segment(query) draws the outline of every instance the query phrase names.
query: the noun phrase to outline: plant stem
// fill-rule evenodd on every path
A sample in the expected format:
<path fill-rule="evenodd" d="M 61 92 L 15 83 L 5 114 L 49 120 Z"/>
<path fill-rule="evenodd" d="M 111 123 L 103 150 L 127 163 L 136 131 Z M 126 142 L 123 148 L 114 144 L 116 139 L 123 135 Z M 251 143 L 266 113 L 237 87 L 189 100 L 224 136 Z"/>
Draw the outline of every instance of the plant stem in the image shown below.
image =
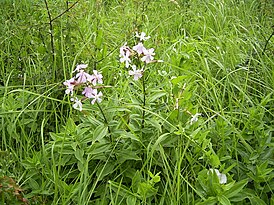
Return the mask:
<path fill-rule="evenodd" d="M 142 114 L 142 124 L 141 128 L 143 129 L 144 128 L 145 114 L 146 97 L 145 81 L 145 72 L 143 71 L 142 81 L 143 93 L 143 102 L 142 109 L 143 107 Z"/>
<path fill-rule="evenodd" d="M 273 35 L 274 37 L 274 29 L 273 31 L 269 37 L 266 41 L 264 48 L 262 52 L 262 54 L 263 56 L 267 48 L 267 46 L 269 42 L 272 37 Z M 273 25 L 273 27 L 274 27 L 274 26 Z"/>
<path fill-rule="evenodd" d="M 61 13 L 55 17 L 51 19 L 51 23 L 52 22 L 59 18 L 65 14 L 73 8 L 79 1 L 79 0 L 75 2 L 69 7 L 68 6 L 68 1 L 66 2 L 67 6 L 66 10 Z"/>
<path fill-rule="evenodd" d="M 105 124 L 107 124 L 108 130 L 108 131 L 110 134 L 110 141 L 113 142 L 113 140 L 111 134 L 111 133 L 108 122 L 104 113 L 99 103 L 96 101 L 96 103 L 99 109 L 103 116 Z"/>

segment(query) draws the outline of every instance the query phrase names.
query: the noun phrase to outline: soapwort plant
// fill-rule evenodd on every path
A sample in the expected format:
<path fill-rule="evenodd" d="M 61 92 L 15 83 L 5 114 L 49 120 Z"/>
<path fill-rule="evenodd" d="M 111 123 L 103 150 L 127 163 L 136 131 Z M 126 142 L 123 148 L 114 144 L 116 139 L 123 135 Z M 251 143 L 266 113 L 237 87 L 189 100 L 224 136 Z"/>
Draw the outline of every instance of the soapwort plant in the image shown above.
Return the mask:
<path fill-rule="evenodd" d="M 164 61 L 160 60 L 154 60 L 155 52 L 155 48 L 146 48 L 144 45 L 145 41 L 149 40 L 152 37 L 147 36 L 145 32 L 140 33 L 136 32 L 135 38 L 137 39 L 137 44 L 131 47 L 127 45 L 127 41 L 120 48 L 120 63 L 124 64 L 125 68 L 128 69 L 128 75 L 133 77 L 134 82 L 135 81 L 141 80 L 142 89 L 141 87 L 143 97 L 142 102 L 142 118 L 141 127 L 144 128 L 145 118 L 146 94 L 146 77 L 145 73 L 148 72 L 147 65 L 154 63 L 160 63 Z M 83 102 L 90 98 L 91 105 L 97 104 L 104 118 L 106 124 L 108 124 L 107 120 L 103 111 L 99 104 L 102 100 L 103 94 L 101 91 L 97 91 L 101 88 L 108 87 L 103 85 L 103 75 L 95 69 L 91 75 L 84 70 L 89 66 L 86 64 L 78 64 L 73 72 L 77 74 L 76 75 L 63 83 L 66 87 L 65 94 L 69 95 L 71 96 L 70 100 L 74 103 L 72 108 L 82 111 L 83 109 Z M 187 110 L 184 111 L 191 116 L 190 125 L 198 121 L 198 116 L 202 115 L 199 113 L 193 114 Z M 83 89 L 81 94 L 84 95 L 79 99 L 77 92 L 80 87 Z"/>
<path fill-rule="evenodd" d="M 74 101 L 73 108 L 80 111 L 84 110 L 83 109 L 83 102 L 89 99 L 92 105 L 97 104 L 98 107 L 104 119 L 105 123 L 105 124 L 109 125 L 106 117 L 100 105 L 98 104 L 102 102 L 103 94 L 102 92 L 97 90 L 106 87 L 110 87 L 108 86 L 104 86 L 103 83 L 103 75 L 99 72 L 97 70 L 93 70 L 92 74 L 87 73 L 85 70 L 88 66 L 87 64 L 78 64 L 73 72 L 77 74 L 76 75 L 70 79 L 62 83 L 66 86 L 65 94 L 69 95 L 72 97 L 70 99 L 73 103 Z M 78 89 L 82 88 L 82 96 L 79 100 L 77 93 Z M 110 134 L 110 129 L 108 125 L 108 130 Z"/>
<path fill-rule="evenodd" d="M 138 81 L 140 78 L 142 81 L 142 92 L 143 96 L 142 103 L 142 119 L 141 126 L 142 130 L 144 128 L 145 118 L 146 95 L 146 78 L 145 74 L 147 71 L 146 67 L 147 65 L 152 63 L 163 62 L 162 60 L 154 60 L 155 52 L 154 53 L 155 48 L 146 48 L 143 43 L 152 37 L 148 36 L 147 36 L 145 32 L 141 32 L 140 35 L 137 31 L 135 37 L 136 38 L 138 43 L 131 48 L 131 47 L 127 45 L 127 41 L 123 46 L 120 47 L 120 62 L 124 64 L 126 69 L 129 69 L 128 72 L 129 75 L 132 76 L 134 81 Z"/>
<path fill-rule="evenodd" d="M 155 53 L 155 49 L 153 48 L 146 48 L 144 44 L 144 43 L 152 37 L 148 36 L 147 36 L 145 32 L 141 32 L 140 35 L 137 31 L 135 37 L 137 40 L 137 44 L 132 47 L 128 46 L 126 41 L 123 46 L 120 47 L 120 62 L 124 65 L 126 69 L 129 69 L 128 74 L 133 77 L 133 81 L 138 81 L 140 78 L 142 82 L 142 92 L 143 96 L 142 103 L 142 119 L 141 126 L 142 130 L 144 128 L 145 118 L 146 96 L 147 95 L 146 88 L 146 83 L 147 79 L 145 74 L 150 70 L 146 68 L 148 65 L 154 63 L 161 63 L 164 61 L 162 60 L 156 60 L 154 59 Z M 198 121 L 198 117 L 202 115 L 201 113 L 192 114 L 191 112 L 186 109 L 185 110 L 186 113 L 191 116 L 190 122 L 190 125 Z M 175 104 L 178 104 L 178 100 L 177 103 Z M 178 107 L 178 105 L 175 106 Z"/>
<path fill-rule="evenodd" d="M 94 69 L 91 75 L 87 70 L 88 64 L 78 64 L 73 72 L 75 75 L 63 83 L 66 87 L 65 94 L 68 95 L 73 103 L 73 108 L 80 111 L 84 111 L 83 105 L 87 100 L 91 106 L 97 104 L 107 126 L 111 144 L 103 139 L 106 134 L 106 129 L 96 129 L 90 132 L 93 136 L 90 149 L 95 149 L 98 144 L 104 148 L 104 153 L 108 155 L 98 157 L 100 160 L 104 161 L 106 156 L 107 160 L 102 168 L 107 174 L 105 176 L 109 183 L 111 191 L 119 195 L 116 188 L 120 186 L 115 177 L 114 171 L 118 171 L 113 167 L 126 167 L 128 162 L 133 160 L 137 163 L 131 167 L 133 173 L 131 186 L 124 187 L 128 192 L 134 195 L 134 200 L 140 200 L 147 202 L 159 192 L 156 183 L 160 182 L 160 174 L 165 168 L 160 165 L 153 168 L 148 165 L 148 161 L 154 154 L 162 139 L 168 141 L 170 136 L 174 136 L 173 132 L 177 129 L 170 117 L 166 117 L 164 113 L 158 114 L 156 110 L 160 104 L 156 100 L 162 101 L 162 97 L 167 95 L 166 91 L 162 90 L 155 91 L 150 89 L 149 78 L 152 74 L 152 64 L 164 62 L 161 60 L 155 60 L 155 48 L 148 48 L 145 44 L 151 37 L 142 32 L 140 33 L 136 32 L 135 37 L 135 45 L 131 45 L 126 42 L 120 47 L 119 51 L 120 63 L 125 67 L 126 73 L 132 84 L 136 85 L 137 91 L 133 94 L 140 97 L 141 100 L 135 100 L 133 96 L 129 96 L 134 101 L 140 103 L 140 105 L 132 104 L 127 107 L 128 103 L 122 108 L 118 108 L 110 104 L 107 108 L 102 109 L 100 105 L 103 99 L 103 93 L 100 88 L 109 87 L 103 84 L 103 75 L 98 71 Z M 182 111 L 192 118 L 187 123 L 190 127 L 197 122 L 201 113 L 194 114 L 188 110 L 186 105 Z M 178 95 L 174 92 L 177 98 L 174 112 L 181 110 L 181 103 L 183 92 L 181 91 Z M 167 143 L 172 147 L 177 138 L 179 143 L 186 141 L 178 131 L 175 137 Z M 88 130 L 91 128 L 88 116 L 78 127 L 79 129 L 84 127 Z M 180 85 L 177 78 L 172 80 L 172 84 L 176 86 Z M 87 151 L 79 151 L 84 156 L 88 156 L 89 150 Z M 113 115 L 109 114 L 111 109 L 115 111 L 117 115 Z M 128 108 L 137 108 L 137 114 Z M 148 156 L 144 150 L 149 150 L 152 149 Z M 129 182 L 124 181 L 120 183 L 129 185 Z M 151 144 L 156 141 L 155 145 L 151 149 Z M 165 148 L 169 152 L 173 152 L 172 148 L 169 149 Z M 128 201 L 132 196 L 127 196 Z M 154 132 L 155 128 L 157 128 L 158 132 Z M 104 112 L 108 114 L 107 119 Z M 77 159 L 83 157 L 79 157 L 77 152 Z M 150 173 L 148 178 L 146 173 Z M 154 169 L 153 173 L 149 171 Z M 95 116 L 93 122 L 96 121 Z M 98 186 L 95 183 L 94 187 Z"/>

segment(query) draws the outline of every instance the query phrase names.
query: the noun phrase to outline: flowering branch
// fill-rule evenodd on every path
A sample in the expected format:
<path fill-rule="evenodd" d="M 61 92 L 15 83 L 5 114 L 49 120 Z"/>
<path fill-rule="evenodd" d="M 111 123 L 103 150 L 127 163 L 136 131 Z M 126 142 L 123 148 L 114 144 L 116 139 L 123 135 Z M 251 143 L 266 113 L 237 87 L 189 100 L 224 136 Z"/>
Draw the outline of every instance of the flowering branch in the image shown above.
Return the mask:
<path fill-rule="evenodd" d="M 143 107 L 142 116 L 142 123 L 141 127 L 144 128 L 145 114 L 146 97 L 145 76 L 144 78 L 145 72 L 145 68 L 147 64 L 157 62 L 164 62 L 162 61 L 154 60 L 154 48 L 147 49 L 143 44 L 143 42 L 151 38 L 149 37 L 151 36 L 145 36 L 147 35 L 143 32 L 140 33 L 140 35 L 137 31 L 135 36 L 139 39 L 139 43 L 131 48 L 126 43 L 122 46 L 120 48 L 120 62 L 124 64 L 126 68 L 130 68 L 133 70 L 129 70 L 128 73 L 131 76 L 133 76 L 133 80 L 138 81 L 141 77 L 142 79 L 142 88 L 143 96 L 142 109 Z M 137 64 L 132 64 L 135 63 Z"/>
<path fill-rule="evenodd" d="M 86 64 L 79 64 L 73 72 L 77 72 L 77 74 L 72 78 L 68 80 L 66 80 L 63 84 L 68 87 L 67 88 L 65 92 L 65 93 L 75 97 L 70 98 L 72 99 L 70 100 L 76 103 L 73 106 L 74 108 L 79 110 L 82 111 L 82 102 L 76 97 L 75 94 L 74 90 L 76 86 L 84 86 L 84 91 L 83 89 L 82 93 L 85 97 L 84 99 L 88 98 L 91 99 L 91 104 L 95 104 L 95 102 L 99 102 L 99 104 L 102 100 L 103 95 L 101 91 L 99 93 L 98 90 L 99 88 L 108 87 L 110 86 L 103 86 L 99 84 L 103 84 L 103 75 L 96 70 L 93 70 L 93 74 L 91 75 L 83 70 L 86 69 L 88 65 Z"/>

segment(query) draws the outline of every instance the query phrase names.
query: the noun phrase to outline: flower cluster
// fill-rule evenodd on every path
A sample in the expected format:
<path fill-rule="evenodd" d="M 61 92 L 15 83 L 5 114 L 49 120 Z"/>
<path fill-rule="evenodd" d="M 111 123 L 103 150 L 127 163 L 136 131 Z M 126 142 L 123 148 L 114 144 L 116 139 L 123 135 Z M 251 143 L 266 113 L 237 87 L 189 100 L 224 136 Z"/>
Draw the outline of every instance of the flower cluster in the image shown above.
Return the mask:
<path fill-rule="evenodd" d="M 66 94 L 70 94 L 72 96 L 70 100 L 74 102 L 73 108 L 77 109 L 81 111 L 82 111 L 82 101 L 86 99 L 91 99 L 91 104 L 94 104 L 96 101 L 100 103 L 102 100 L 102 95 L 103 97 L 102 91 L 98 92 L 97 88 L 100 88 L 96 85 L 101 84 L 103 84 L 103 79 L 102 81 L 103 76 L 97 70 L 93 70 L 93 74 L 90 74 L 86 72 L 85 71 L 88 65 L 86 64 L 81 64 L 76 66 L 76 68 L 73 72 L 73 73 L 77 72 L 75 76 L 68 80 L 67 80 L 63 83 L 67 88 L 65 91 Z M 80 86 L 84 87 L 82 93 L 85 97 L 84 96 L 83 100 L 77 98 L 75 92 L 75 88 L 76 86 Z"/>
<path fill-rule="evenodd" d="M 132 50 L 126 43 L 121 47 L 120 48 L 120 62 L 125 64 L 126 69 L 127 68 L 131 67 L 132 70 L 129 71 L 129 75 L 133 76 L 134 80 L 137 80 L 143 76 L 144 68 L 143 66 L 141 69 L 137 69 L 136 65 L 134 65 L 134 58 L 138 60 L 147 64 L 153 62 L 154 62 L 154 57 L 155 53 L 154 52 L 154 48 L 152 48 L 148 49 L 144 47 L 143 42 L 147 40 L 151 37 L 146 35 L 143 31 L 139 36 L 138 32 L 136 32 L 136 37 L 140 39 L 139 40 L 138 44 L 132 47 Z"/>

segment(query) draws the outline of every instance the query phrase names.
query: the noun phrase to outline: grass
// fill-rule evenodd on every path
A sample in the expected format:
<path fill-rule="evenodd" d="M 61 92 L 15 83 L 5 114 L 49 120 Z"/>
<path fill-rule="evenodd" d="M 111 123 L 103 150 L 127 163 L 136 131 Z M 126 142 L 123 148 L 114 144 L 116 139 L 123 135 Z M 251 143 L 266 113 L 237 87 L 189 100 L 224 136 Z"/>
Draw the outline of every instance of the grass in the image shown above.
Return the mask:
<path fill-rule="evenodd" d="M 0 137 L 0 199 L 2 204 L 131 204 L 274 204 L 273 102 L 274 75 L 273 48 L 273 2 L 261 0 L 255 1 L 218 0 L 168 1 L 164 0 L 130 1 L 117 0 L 113 1 L 98 0 L 94 1 L 33 1 L 3 0 L 0 4 L 1 13 L 0 62 Z M 69 97 L 64 94 L 65 88 L 62 83 L 72 77 L 76 64 L 88 63 L 88 71 L 97 70 L 102 73 L 105 87 L 101 90 L 104 94 L 103 101 L 99 104 L 84 103 L 82 112 L 73 109 Z M 155 48 L 155 59 L 162 59 L 164 63 L 147 64 L 143 78 L 134 82 L 123 64 L 119 63 L 119 48 L 126 42 L 130 47 L 136 44 L 135 31 L 147 33 L 151 38 L 144 43 L 147 48 Z M 208 169 L 217 169 L 227 176 L 227 183 L 220 185 L 218 176 Z M 201 113 L 197 122 L 191 124 L 190 120 L 195 113 Z"/>

